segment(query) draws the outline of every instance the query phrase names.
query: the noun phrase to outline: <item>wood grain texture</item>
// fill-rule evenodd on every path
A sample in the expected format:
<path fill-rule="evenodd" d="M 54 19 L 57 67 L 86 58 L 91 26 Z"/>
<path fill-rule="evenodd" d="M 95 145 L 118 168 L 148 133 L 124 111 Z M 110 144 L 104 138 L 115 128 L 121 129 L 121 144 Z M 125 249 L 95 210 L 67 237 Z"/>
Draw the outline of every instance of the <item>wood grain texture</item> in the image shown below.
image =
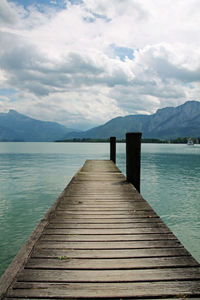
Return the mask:
<path fill-rule="evenodd" d="M 63 224 L 102 224 L 105 226 L 108 224 L 116 224 L 116 226 L 119 224 L 125 224 L 144 223 L 154 223 L 160 221 L 160 219 L 156 217 L 155 218 L 151 216 L 151 217 L 143 217 L 121 218 L 107 218 L 106 220 L 103 218 L 94 218 L 80 219 L 82 218 L 77 219 L 68 217 L 69 218 L 64 217 L 62 218 L 58 216 L 54 215 L 51 217 L 50 224 L 56 223 L 57 225 L 58 223 Z"/>
<path fill-rule="evenodd" d="M 191 298 L 189 294 L 188 297 L 184 295 L 184 299 L 180 294 L 178 295 L 176 295 L 175 299 L 178 300 L 191 300 Z M 144 299 L 139 297 L 135 298 L 129 297 L 124 297 L 123 296 L 123 300 L 136 300 L 134 299 L 140 300 L 144 300 Z M 66 299 L 71 300 L 75 298 L 65 297 L 56 298 L 52 297 L 50 298 L 51 300 Z M 165 297 L 160 298 L 156 297 L 156 300 L 163 300 L 163 299 L 168 300 L 172 300 L 171 296 L 169 299 L 166 295 Z M 19 298 L 10 297 L 8 298 L 4 298 L 4 300 L 19 300 Z M 193 294 L 192 296 L 192 300 L 199 300 L 199 297 L 193 297 Z M 144 298 L 146 299 L 148 299 L 155 300 L 155 297 L 147 297 L 149 298 Z M 21 297 L 20 296 L 20 300 L 27 300 L 27 298 Z M 31 300 L 38 300 L 38 298 L 31 297 Z M 41 300 L 45 300 L 49 298 L 44 298 L 40 297 L 39 299 Z M 95 298 L 93 297 L 91 298 L 87 298 L 90 299 Z M 113 298 L 111 299 L 116 299 L 116 298 L 111 297 Z M 75 299 L 81 299 L 79 298 L 75 297 L 77 298 Z M 118 297 L 117 299 L 122 299 Z M 105 299 L 105 298 L 106 297 L 102 298 Z"/>
<path fill-rule="evenodd" d="M 87 283 L 90 282 L 130 282 L 149 282 L 162 281 L 185 280 L 194 280 L 192 279 L 200 280 L 200 275 L 199 268 L 180 268 L 146 269 L 123 270 L 118 268 L 117 270 L 114 269 L 110 270 L 104 269 L 102 270 L 97 268 L 93 270 L 91 269 L 81 270 L 81 266 L 78 270 L 71 269 L 70 266 L 68 270 L 57 269 L 49 271 L 50 270 L 45 270 L 25 269 L 20 275 L 18 281 L 21 282 L 51 282 L 58 283 L 81 282 Z"/>
<path fill-rule="evenodd" d="M 123 249 L 117 249 L 113 250 L 111 249 L 107 250 L 103 249 L 99 250 L 91 249 L 81 250 L 83 249 L 73 249 L 73 251 L 66 249 L 48 249 L 38 248 L 36 246 L 32 254 L 32 258 L 57 258 L 59 257 L 64 259 L 68 257 L 77 258 L 92 258 L 90 259 L 99 258 L 117 258 L 115 259 L 124 258 L 147 258 L 151 259 L 155 257 L 159 259 L 164 257 L 168 257 L 172 259 L 172 261 L 177 257 L 184 256 L 188 256 L 189 260 L 191 257 L 185 249 L 181 247 L 177 248 L 154 248 L 138 249 Z"/>
<path fill-rule="evenodd" d="M 154 269 L 161 268 L 178 267 L 185 267 L 188 269 L 176 269 L 180 274 L 185 273 L 185 276 L 188 276 L 189 272 L 189 267 L 193 266 L 198 267 L 198 265 L 192 258 L 187 256 L 177 257 L 168 257 L 160 258 L 162 257 L 146 258 L 115 258 L 105 259 L 101 258 L 95 259 L 76 259 L 70 256 L 60 257 L 59 256 L 55 259 L 40 259 L 32 258 L 27 262 L 26 267 L 28 269 L 75 269 L 98 270 L 105 270 L 110 269 L 114 270 L 131 269 L 144 269 L 144 273 L 149 271 L 145 269 L 151 268 Z M 192 273 L 200 275 L 199 268 L 195 268 L 190 272 Z M 29 276 L 26 274 L 32 274 L 32 272 L 25 271 L 25 276 Z M 40 274 L 40 271 L 35 271 L 34 275 L 35 274 Z M 174 270 L 168 270 L 170 274 L 170 272 Z M 120 278 L 125 282 L 124 278 Z M 48 274 L 48 271 L 45 273 Z M 151 271 L 148 272 L 151 273 Z"/>
<path fill-rule="evenodd" d="M 199 296 L 200 292 L 200 281 L 198 280 L 196 281 L 177 281 L 154 282 L 126 283 L 128 282 L 120 283 L 69 283 L 65 284 L 45 283 L 19 283 L 18 288 L 9 290 L 8 297 L 26 297 L 24 298 L 32 297 L 39 298 L 43 297 L 50 298 L 55 297 L 68 298 L 68 299 L 76 297 L 79 298 L 94 298 L 98 297 L 111 298 L 117 297 L 118 299 L 126 297 L 148 297 L 157 297 L 174 296 L 174 297 L 182 295 L 182 300 L 184 295 L 188 296 L 192 295 L 195 296 Z"/>
<path fill-rule="evenodd" d="M 41 241 L 48 241 L 77 242 L 75 241 L 81 242 L 85 242 L 89 241 L 96 242 L 100 241 L 104 242 L 109 241 L 109 242 L 114 241 L 146 241 L 157 240 L 155 241 L 162 240 L 176 240 L 176 239 L 173 234 L 162 234 L 160 233 L 154 234 L 148 233 L 150 234 L 123 234 L 125 235 L 117 234 L 113 235 L 107 234 L 108 235 L 98 234 L 99 235 L 91 234 L 88 235 L 84 234 L 78 235 L 74 234 L 70 234 L 66 235 L 62 234 L 55 235 L 51 234 L 44 235 L 41 237 Z"/>
<path fill-rule="evenodd" d="M 126 229 L 145 228 L 166 228 L 165 224 L 158 222 L 154 221 L 156 222 L 146 222 L 118 223 L 113 223 L 115 224 L 109 223 L 102 223 L 104 224 L 95 223 L 91 224 L 91 223 L 66 223 L 65 222 L 61 223 L 51 222 L 49 223 L 47 228 L 50 229 L 90 229 L 94 230 L 99 229 Z"/>
<path fill-rule="evenodd" d="M 40 240 L 36 245 L 37 248 L 46 249 L 100 249 L 138 249 L 139 252 L 141 248 L 142 249 L 149 248 L 153 249 L 160 248 L 181 247 L 181 243 L 176 240 L 170 240 L 142 241 L 82 241 L 81 243 L 77 241 L 72 242 L 70 241 L 44 241 Z"/>
<path fill-rule="evenodd" d="M 125 177 L 111 161 L 88 160 L 74 177 L 45 218 L 44 226 L 38 232 L 37 238 L 33 240 L 31 246 L 18 256 L 19 266 L 16 273 L 15 264 L 10 266 L 9 273 L 12 279 L 0 295 L 4 300 L 29 299 L 93 299 L 98 298 L 111 299 L 157 299 L 167 298 L 186 299 L 191 296 L 200 300 L 200 266 L 169 229 L 162 221 L 156 213 L 131 184 L 126 182 Z"/>
<path fill-rule="evenodd" d="M 170 234 L 171 232 L 166 228 L 161 228 L 163 227 L 157 228 L 151 228 L 153 227 L 147 228 L 142 228 L 138 227 L 140 228 L 136 228 L 126 229 L 127 228 L 119 229 L 107 229 L 109 228 L 103 229 L 61 229 L 63 228 L 55 229 L 51 229 L 47 228 L 44 233 L 47 235 L 57 235 L 55 234 L 64 235 L 119 235 L 148 234 Z"/>

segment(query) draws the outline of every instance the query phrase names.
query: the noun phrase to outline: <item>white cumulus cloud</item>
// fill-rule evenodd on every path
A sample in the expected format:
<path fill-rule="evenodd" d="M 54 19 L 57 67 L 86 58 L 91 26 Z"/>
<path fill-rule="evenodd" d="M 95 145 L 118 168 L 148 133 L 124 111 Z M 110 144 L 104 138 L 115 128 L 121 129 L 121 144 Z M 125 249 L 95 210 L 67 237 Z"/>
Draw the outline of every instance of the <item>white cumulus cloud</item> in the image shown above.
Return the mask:
<path fill-rule="evenodd" d="M 199 38 L 200 30 L 200 1 L 179 0 L 175 2 L 171 0 L 126 0 L 122 1 L 114 0 L 96 0 L 66 1 L 66 7 L 58 8 L 57 1 L 53 1 L 53 5 L 34 6 L 24 7 L 14 1 L 1 0 L 0 5 L 0 108 L 2 112 L 12 108 L 36 118 L 60 122 L 70 127 L 80 127 L 84 128 L 102 123 L 116 116 L 121 115 L 143 113 L 149 114 L 162 107 L 179 105 L 188 100 L 200 100 L 199 94 L 200 72 L 200 42 Z M 5 97 L 5 88 L 7 92 Z"/>

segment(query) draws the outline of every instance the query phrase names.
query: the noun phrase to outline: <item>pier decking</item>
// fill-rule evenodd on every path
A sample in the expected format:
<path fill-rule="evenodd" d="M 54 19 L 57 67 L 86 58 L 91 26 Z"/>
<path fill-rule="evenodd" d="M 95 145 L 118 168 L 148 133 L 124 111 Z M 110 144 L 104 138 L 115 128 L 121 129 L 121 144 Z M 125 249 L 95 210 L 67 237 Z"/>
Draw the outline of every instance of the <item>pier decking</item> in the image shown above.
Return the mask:
<path fill-rule="evenodd" d="M 112 161 L 88 160 L 78 172 L 50 210 L 42 220 L 28 241 L 21 250 L 0 281 L 0 289 L 3 299 L 48 299 L 99 298 L 134 299 L 143 298 L 148 299 L 176 297 L 183 300 L 190 296 L 200 300 L 200 266 L 195 260 L 185 249 L 173 234 L 131 184 L 127 182 L 124 176 Z"/>

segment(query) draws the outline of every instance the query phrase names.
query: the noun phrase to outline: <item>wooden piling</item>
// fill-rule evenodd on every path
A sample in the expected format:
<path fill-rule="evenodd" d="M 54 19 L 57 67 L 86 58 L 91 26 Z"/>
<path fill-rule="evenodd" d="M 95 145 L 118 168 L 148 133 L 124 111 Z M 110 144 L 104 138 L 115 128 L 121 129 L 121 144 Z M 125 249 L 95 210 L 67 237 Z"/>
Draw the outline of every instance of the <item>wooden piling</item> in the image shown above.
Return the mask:
<path fill-rule="evenodd" d="M 133 184 L 138 191 L 139 193 L 140 191 L 140 174 L 141 154 L 141 139 L 142 133 L 140 132 L 129 132 L 131 133 L 126 133 L 126 171 L 127 181 Z"/>
<path fill-rule="evenodd" d="M 110 137 L 110 160 L 114 162 L 115 164 L 116 162 L 116 137 Z"/>

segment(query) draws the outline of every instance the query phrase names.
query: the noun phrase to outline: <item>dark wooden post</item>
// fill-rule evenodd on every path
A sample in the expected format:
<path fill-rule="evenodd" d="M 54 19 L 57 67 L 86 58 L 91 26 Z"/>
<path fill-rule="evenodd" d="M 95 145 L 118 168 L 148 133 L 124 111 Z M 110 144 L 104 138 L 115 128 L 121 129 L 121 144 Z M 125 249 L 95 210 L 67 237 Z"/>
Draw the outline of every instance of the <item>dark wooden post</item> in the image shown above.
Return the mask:
<path fill-rule="evenodd" d="M 116 137 L 110 137 L 110 160 L 112 160 L 115 164 L 116 162 Z"/>
<path fill-rule="evenodd" d="M 142 133 L 140 132 L 132 132 L 130 133 L 126 133 L 126 169 L 127 181 L 133 184 L 138 191 L 139 193 L 140 191 L 140 171 L 141 151 L 141 139 Z"/>

